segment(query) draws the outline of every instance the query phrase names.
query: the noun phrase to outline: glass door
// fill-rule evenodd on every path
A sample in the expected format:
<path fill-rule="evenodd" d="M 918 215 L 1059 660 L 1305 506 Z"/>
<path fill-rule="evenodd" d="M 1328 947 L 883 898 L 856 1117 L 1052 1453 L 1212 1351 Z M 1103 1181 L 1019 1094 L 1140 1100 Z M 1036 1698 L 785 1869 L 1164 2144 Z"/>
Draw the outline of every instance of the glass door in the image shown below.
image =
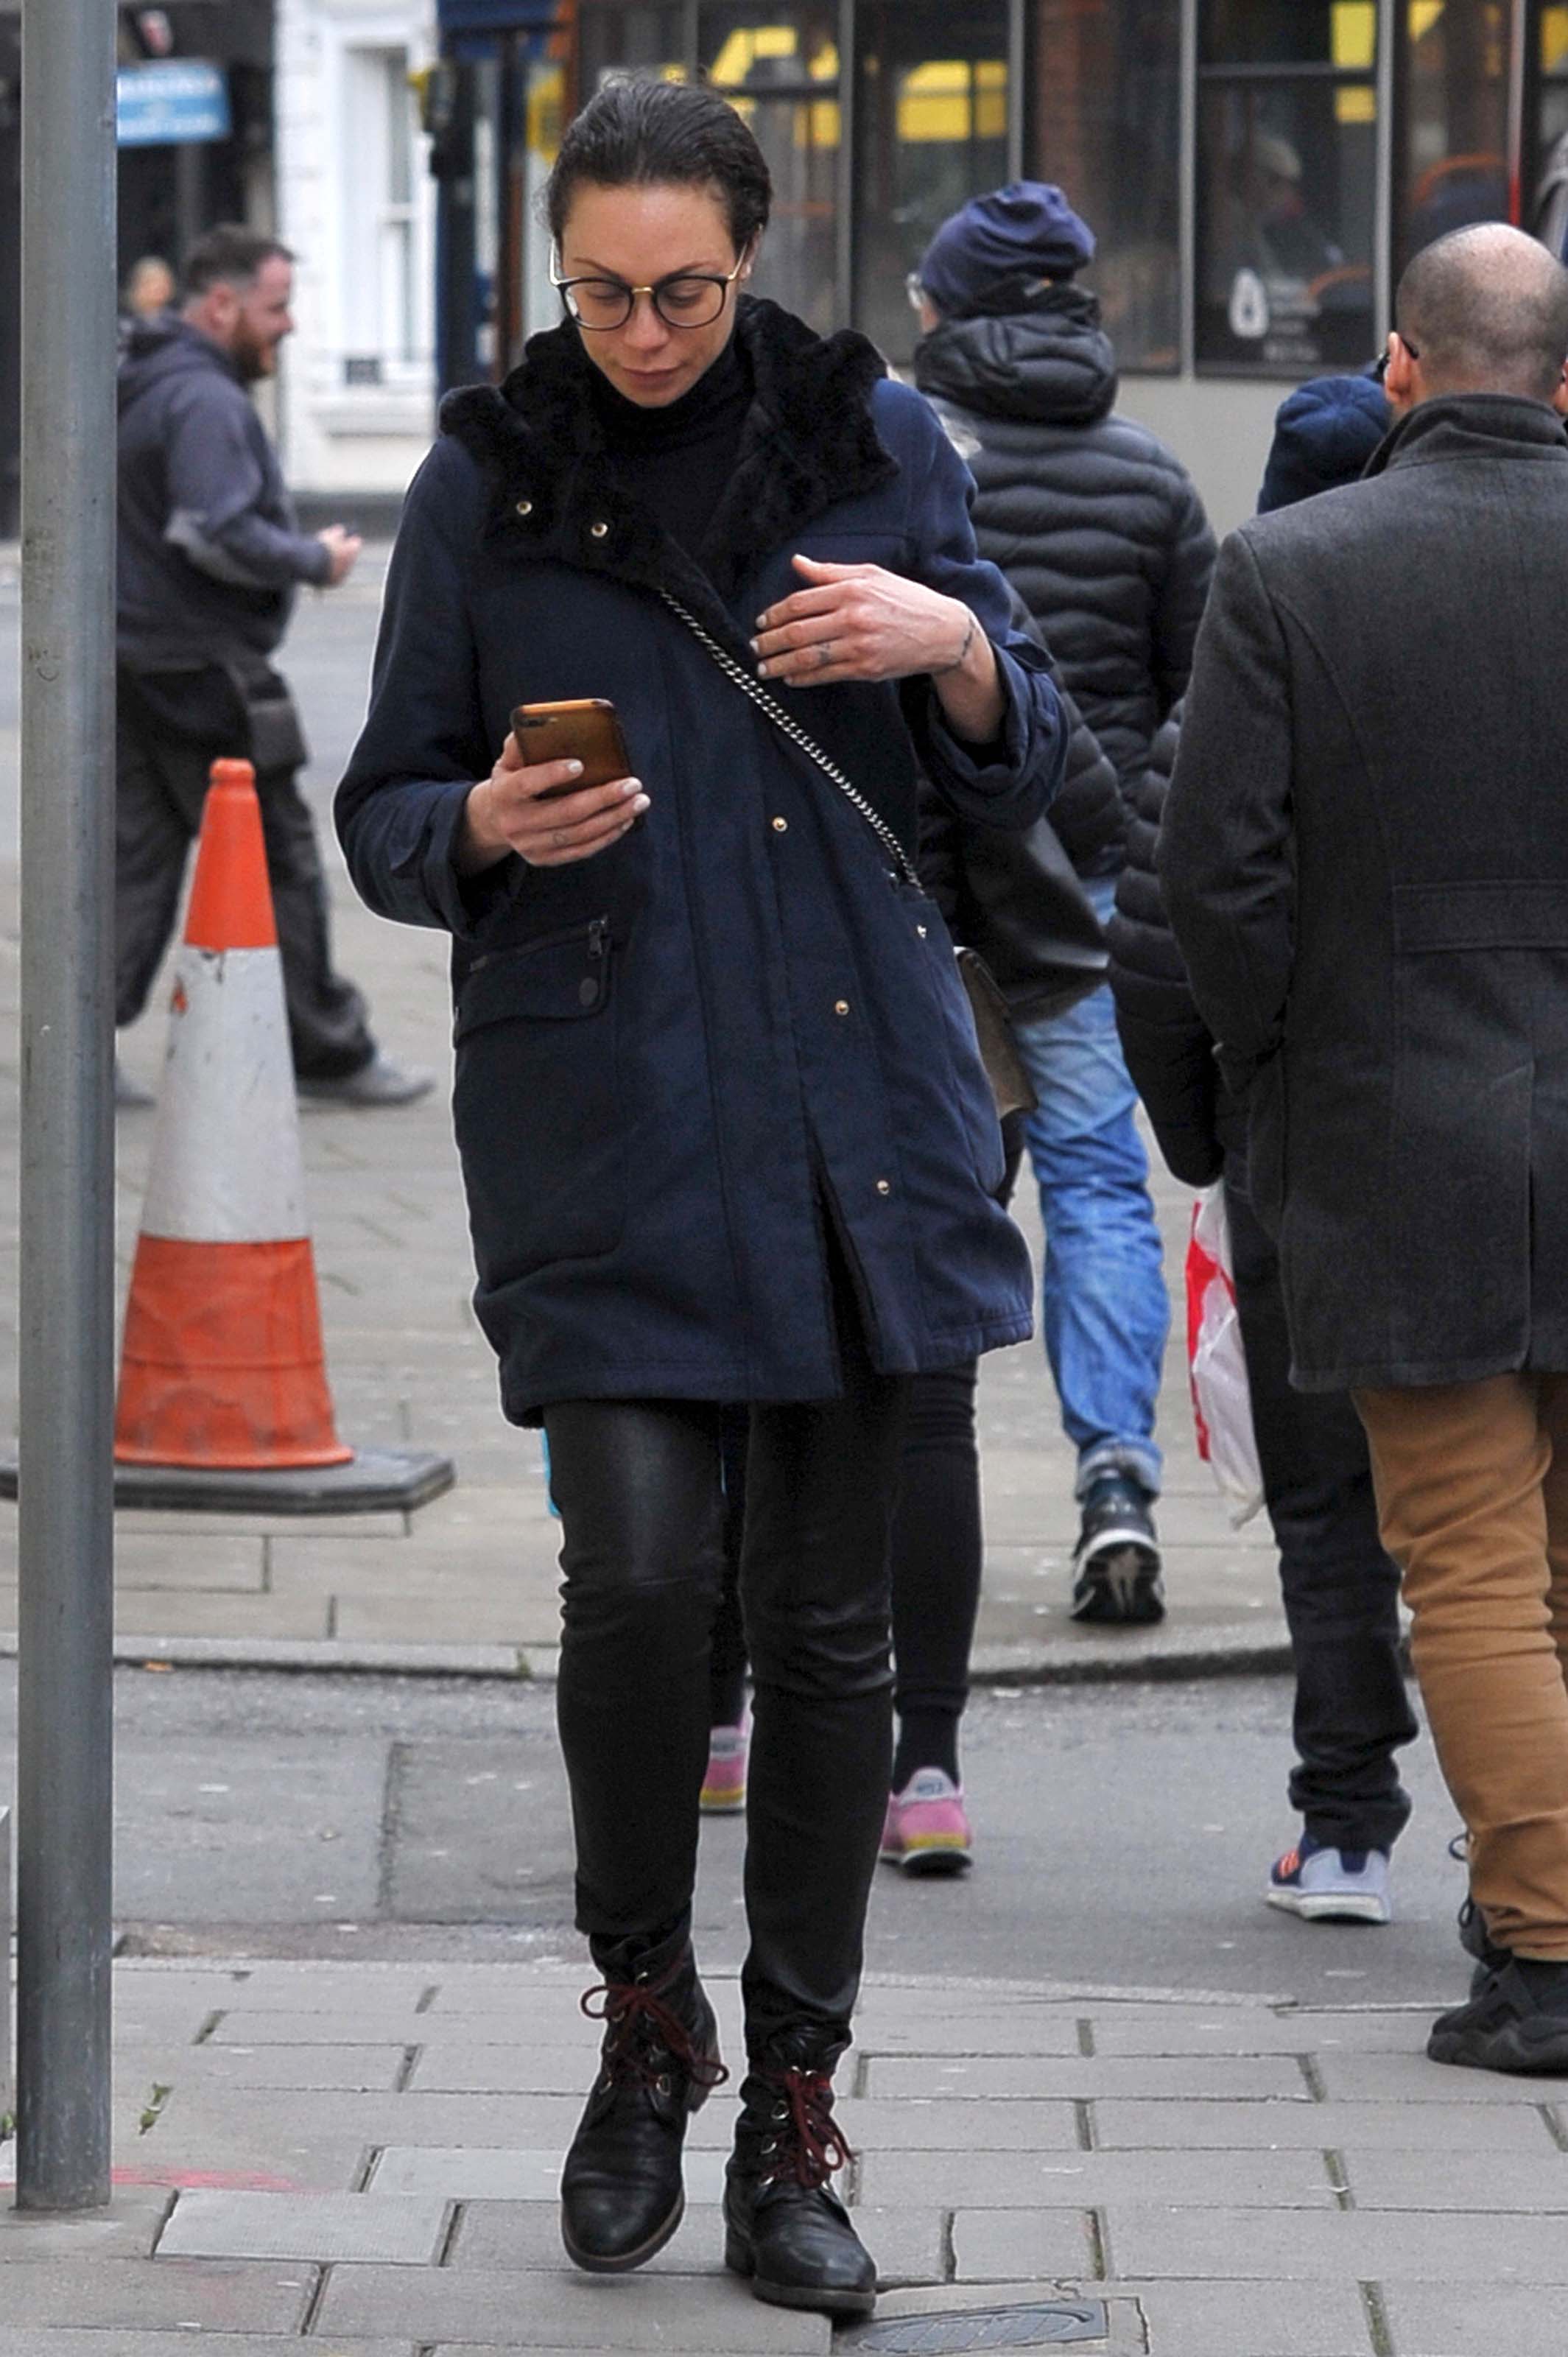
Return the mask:
<path fill-rule="evenodd" d="M 904 285 L 938 226 L 970 199 L 1006 182 L 1009 84 L 1006 0 L 863 0 L 858 11 L 858 90 L 854 316 L 856 323 L 895 363 L 908 361 L 918 329 Z"/>

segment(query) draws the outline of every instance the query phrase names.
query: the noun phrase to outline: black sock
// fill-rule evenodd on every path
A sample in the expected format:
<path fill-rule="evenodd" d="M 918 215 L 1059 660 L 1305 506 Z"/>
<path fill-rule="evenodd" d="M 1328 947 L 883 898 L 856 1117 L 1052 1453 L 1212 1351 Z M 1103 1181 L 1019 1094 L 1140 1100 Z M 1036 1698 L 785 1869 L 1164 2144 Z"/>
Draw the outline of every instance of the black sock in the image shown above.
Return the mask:
<path fill-rule="evenodd" d="M 892 1776 L 892 1790 L 901 1792 L 918 1770 L 923 1768 L 940 1768 L 956 1783 L 960 1781 L 958 1742 L 960 1717 L 952 1712 L 923 1709 L 910 1711 L 900 1717 L 897 1749 Z"/>
<path fill-rule="evenodd" d="M 710 1680 L 710 1727 L 714 1727 L 738 1726 L 744 1715 L 746 1692 L 746 1673 L 743 1666 L 731 1672 L 713 1674 Z"/>
<path fill-rule="evenodd" d="M 1514 1954 L 1512 1961 L 1532 1999 L 1554 2010 L 1568 2010 L 1568 1960 L 1538 1959 Z"/>

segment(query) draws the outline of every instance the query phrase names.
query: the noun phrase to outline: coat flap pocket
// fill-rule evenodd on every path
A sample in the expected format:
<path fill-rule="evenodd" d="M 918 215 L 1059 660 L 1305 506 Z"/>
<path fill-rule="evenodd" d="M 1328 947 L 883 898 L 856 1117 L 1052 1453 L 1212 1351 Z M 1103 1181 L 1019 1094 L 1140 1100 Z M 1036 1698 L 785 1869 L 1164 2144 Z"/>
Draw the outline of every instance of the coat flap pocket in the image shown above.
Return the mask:
<path fill-rule="evenodd" d="M 1568 949 L 1568 882 L 1548 879 L 1507 878 L 1494 880 L 1476 879 L 1436 886 L 1396 887 L 1393 897 L 1396 951 L 1403 954 L 1501 949 Z"/>
<path fill-rule="evenodd" d="M 463 983 L 456 1017 L 455 1038 L 459 1040 L 485 1026 L 515 1020 L 574 1021 L 598 1014 L 607 1003 L 609 986 L 611 939 L 607 920 L 599 919 L 585 926 L 490 953 L 476 962 Z"/>

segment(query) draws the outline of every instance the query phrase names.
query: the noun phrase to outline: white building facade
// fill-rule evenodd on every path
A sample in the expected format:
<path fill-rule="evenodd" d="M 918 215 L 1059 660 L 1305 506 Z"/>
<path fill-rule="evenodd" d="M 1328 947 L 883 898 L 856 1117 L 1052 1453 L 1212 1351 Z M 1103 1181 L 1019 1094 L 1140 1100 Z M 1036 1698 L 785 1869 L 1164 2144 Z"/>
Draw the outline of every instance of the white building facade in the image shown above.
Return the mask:
<path fill-rule="evenodd" d="M 435 393 L 434 305 L 435 194 L 421 125 L 416 79 L 435 56 L 435 0 L 275 0 L 275 231 L 297 256 L 295 337 L 284 354 L 277 428 L 292 488 L 306 496 L 342 495 L 349 522 L 354 494 L 381 498 L 401 494 L 431 443 Z"/>

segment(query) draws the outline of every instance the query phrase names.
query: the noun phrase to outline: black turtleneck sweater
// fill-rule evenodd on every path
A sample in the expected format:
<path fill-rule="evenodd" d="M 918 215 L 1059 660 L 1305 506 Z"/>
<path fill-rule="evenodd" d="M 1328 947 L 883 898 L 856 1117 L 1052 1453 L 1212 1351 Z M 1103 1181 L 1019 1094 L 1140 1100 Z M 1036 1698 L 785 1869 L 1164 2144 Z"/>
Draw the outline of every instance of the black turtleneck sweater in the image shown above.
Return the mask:
<path fill-rule="evenodd" d="M 721 354 L 686 394 L 666 406 L 644 407 L 625 399 L 596 368 L 591 392 L 607 450 L 622 488 L 644 507 L 691 558 L 698 558 L 710 523 L 736 466 L 753 388 L 749 369 L 733 337 Z"/>

